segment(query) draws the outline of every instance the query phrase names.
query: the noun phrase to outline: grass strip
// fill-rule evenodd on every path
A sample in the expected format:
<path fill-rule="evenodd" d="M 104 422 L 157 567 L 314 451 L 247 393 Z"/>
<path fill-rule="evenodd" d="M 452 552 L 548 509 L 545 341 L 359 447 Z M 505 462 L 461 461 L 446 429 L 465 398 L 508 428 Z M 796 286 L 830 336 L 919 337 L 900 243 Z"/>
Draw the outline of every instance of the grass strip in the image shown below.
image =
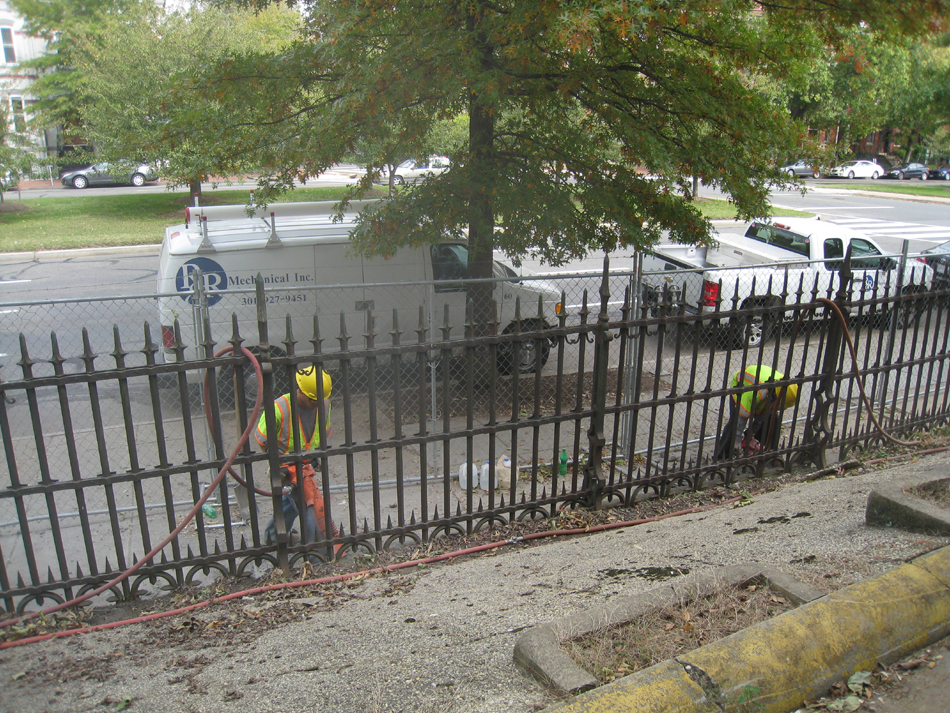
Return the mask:
<path fill-rule="evenodd" d="M 101 195 L 76 195 L 38 198 L 25 201 L 10 200 L 11 193 L 0 206 L 0 252 L 33 252 L 47 250 L 161 244 L 166 227 L 184 222 L 184 208 L 193 202 L 187 192 Z M 347 189 L 343 187 L 297 188 L 281 198 L 283 202 L 340 200 Z M 204 193 L 201 198 L 201 205 L 246 204 L 249 191 L 243 190 L 215 190 Z M 710 219 L 735 219 L 735 206 L 728 201 L 713 199 L 699 199 L 698 208 Z M 811 216 L 806 212 L 782 209 L 774 212 L 774 216 Z M 384 197 L 387 191 L 377 188 L 369 197 Z"/>

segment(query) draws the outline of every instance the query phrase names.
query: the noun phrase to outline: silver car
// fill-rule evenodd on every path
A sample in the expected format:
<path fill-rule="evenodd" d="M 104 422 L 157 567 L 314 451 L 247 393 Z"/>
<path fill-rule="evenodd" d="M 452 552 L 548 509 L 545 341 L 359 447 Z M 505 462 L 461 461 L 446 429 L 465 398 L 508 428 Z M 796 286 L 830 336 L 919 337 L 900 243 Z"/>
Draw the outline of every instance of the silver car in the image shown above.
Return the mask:
<path fill-rule="evenodd" d="M 449 169 L 451 165 L 450 159 L 443 156 L 431 156 L 421 160 L 407 160 L 397 166 L 393 172 L 394 176 L 394 182 L 398 184 L 415 183 L 422 180 L 431 175 L 438 175 Z M 388 182 L 387 172 L 383 171 L 381 181 Z"/>
<path fill-rule="evenodd" d="M 107 162 L 101 162 L 88 167 L 63 173 L 60 178 L 63 186 L 81 189 L 89 186 L 106 185 L 129 184 L 136 186 L 143 186 L 146 182 L 158 181 L 158 175 L 154 168 L 144 163 L 127 172 L 116 173 L 121 170 L 121 166 L 113 166 Z"/>

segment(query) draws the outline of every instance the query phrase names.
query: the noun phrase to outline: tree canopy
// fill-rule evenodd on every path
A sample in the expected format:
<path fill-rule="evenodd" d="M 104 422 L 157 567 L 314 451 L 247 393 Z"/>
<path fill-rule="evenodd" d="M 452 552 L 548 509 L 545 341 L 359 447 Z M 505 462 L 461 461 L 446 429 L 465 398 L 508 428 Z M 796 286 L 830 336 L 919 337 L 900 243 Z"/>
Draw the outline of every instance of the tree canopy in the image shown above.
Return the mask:
<path fill-rule="evenodd" d="M 24 30 L 31 35 L 42 38 L 47 44 L 47 53 L 20 65 L 37 71 L 37 79 L 29 90 L 38 100 L 30 107 L 34 124 L 42 128 L 59 126 L 69 133 L 82 134 L 79 108 L 89 103 L 83 88 L 83 74 L 75 70 L 82 57 L 83 48 L 94 45 L 103 29 L 108 26 L 110 18 L 120 16 L 137 5 L 139 0 L 10 0 L 11 7 L 24 18 Z"/>
<path fill-rule="evenodd" d="M 190 131 L 167 131 L 169 126 L 181 125 L 178 119 L 186 114 L 189 121 L 202 122 L 202 115 L 216 111 L 215 101 L 202 91 L 189 94 L 184 107 L 176 89 L 182 84 L 190 82 L 198 70 L 217 63 L 228 52 L 278 51 L 291 42 L 301 19 L 295 12 L 279 6 L 260 13 L 224 8 L 206 8 L 196 5 L 179 12 L 167 13 L 151 3 L 142 3 L 109 20 L 94 40 L 84 44 L 77 70 L 81 73 L 87 101 L 79 108 L 85 133 L 105 159 L 130 161 L 147 160 L 160 162 L 162 175 L 173 184 L 188 184 L 193 192 L 200 192 L 200 183 L 221 174 L 209 154 Z M 240 164 L 240 157 L 234 157 L 234 165 Z"/>
<path fill-rule="evenodd" d="M 910 36 L 934 30 L 950 8 L 947 0 L 793 0 L 781 3 L 726 0 L 608 1 L 511 0 L 312 0 L 303 4 L 304 36 L 284 50 L 233 53 L 180 89 L 182 98 L 209 91 L 218 108 L 198 129 L 222 165 L 253 152 L 270 171 L 266 181 L 276 192 L 331 166 L 358 144 L 378 147 L 375 166 L 387 160 L 386 145 L 423 154 L 438 121 L 468 116 L 468 143 L 452 155 L 453 170 L 384 202 L 365 216 L 355 239 L 364 251 L 388 253 L 402 245 L 467 235 L 472 276 L 490 276 L 492 246 L 517 257 L 533 252 L 554 263 L 623 244 L 649 246 L 664 236 L 695 244 L 707 239 L 710 226 L 689 200 L 692 175 L 729 193 L 740 216 L 766 215 L 769 184 L 783 179 L 775 163 L 802 148 L 806 128 L 765 95 L 749 88 L 749 76 L 778 77 L 805 70 L 814 38 L 829 48 L 842 47 L 856 27 Z M 369 188 L 370 174 L 352 195 Z"/>

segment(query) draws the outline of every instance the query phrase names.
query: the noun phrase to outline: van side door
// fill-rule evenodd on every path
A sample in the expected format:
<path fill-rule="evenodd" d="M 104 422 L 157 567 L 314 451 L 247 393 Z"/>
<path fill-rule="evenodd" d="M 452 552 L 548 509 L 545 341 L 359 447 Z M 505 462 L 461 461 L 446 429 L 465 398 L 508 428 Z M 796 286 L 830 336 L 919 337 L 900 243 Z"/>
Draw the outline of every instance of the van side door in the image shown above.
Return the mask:
<path fill-rule="evenodd" d="M 427 247 L 411 248 L 407 247 L 397 251 L 395 255 L 363 257 L 363 271 L 364 297 L 363 309 L 365 325 L 365 314 L 371 310 L 374 318 L 374 331 L 377 344 L 388 344 L 392 343 L 393 317 L 394 308 L 398 316 L 398 326 L 401 333 L 400 340 L 402 344 L 418 339 L 415 331 L 419 325 L 419 306 L 425 307 L 427 292 L 424 282 L 427 278 L 425 267 Z"/>
<path fill-rule="evenodd" d="M 446 305 L 449 309 L 449 322 L 454 328 L 451 335 L 457 337 L 462 335 L 466 318 L 467 290 L 465 280 L 468 275 L 468 249 L 463 243 L 441 243 L 428 246 L 428 261 L 431 279 L 435 281 L 434 290 L 434 301 L 432 305 L 432 315 L 434 324 L 439 326 L 443 325 Z"/>

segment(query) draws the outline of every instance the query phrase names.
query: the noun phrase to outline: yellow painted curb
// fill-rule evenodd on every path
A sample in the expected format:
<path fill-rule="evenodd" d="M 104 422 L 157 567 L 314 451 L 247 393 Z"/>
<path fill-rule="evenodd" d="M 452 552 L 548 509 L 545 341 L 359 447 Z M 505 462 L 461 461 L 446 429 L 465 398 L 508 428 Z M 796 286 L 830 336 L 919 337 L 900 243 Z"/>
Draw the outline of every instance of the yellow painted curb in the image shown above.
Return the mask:
<path fill-rule="evenodd" d="M 693 713 L 722 713 L 721 709 L 708 700 L 702 688 L 687 675 L 683 666 L 673 660 L 668 660 L 636 674 L 625 677 L 616 682 L 578 696 L 572 701 L 555 709 L 560 713 L 671 713 L 678 711 Z"/>
<path fill-rule="evenodd" d="M 618 713 L 625 711 L 699 713 L 741 710 L 739 702 L 760 713 L 784 713 L 826 693 L 830 686 L 857 671 L 873 669 L 877 663 L 888 664 L 950 633 L 950 547 L 945 547 L 869 580 L 843 589 L 689 653 L 585 693 L 566 704 L 551 708 L 559 713 Z"/>

